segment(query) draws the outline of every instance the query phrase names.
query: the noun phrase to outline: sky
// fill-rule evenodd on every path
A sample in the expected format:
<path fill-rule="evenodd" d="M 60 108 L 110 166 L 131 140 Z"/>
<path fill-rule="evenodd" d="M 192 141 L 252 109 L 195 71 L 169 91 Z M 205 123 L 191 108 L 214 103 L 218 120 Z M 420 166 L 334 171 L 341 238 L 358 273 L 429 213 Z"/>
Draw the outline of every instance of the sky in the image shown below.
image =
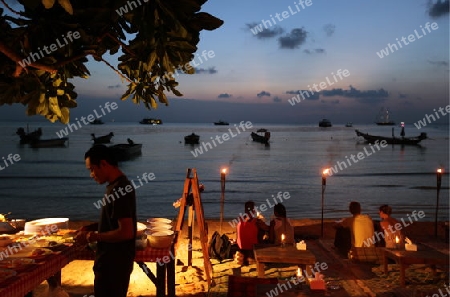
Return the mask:
<path fill-rule="evenodd" d="M 233 122 L 248 121 L 275 123 L 314 123 L 326 117 L 334 123 L 369 123 L 374 121 L 381 108 L 389 108 L 393 120 L 414 123 L 449 103 L 449 2 L 433 0 L 383 0 L 375 1 L 347 0 L 321 1 L 279 0 L 275 1 L 263 0 L 209 0 L 201 9 L 225 21 L 221 28 L 211 31 L 202 31 L 195 62 L 197 73 L 192 75 L 178 75 L 179 91 L 185 96 L 177 98 L 169 93 L 169 106 L 160 105 L 156 110 L 147 111 L 143 105 L 135 106 L 131 101 L 119 102 L 121 96 L 126 88 L 126 82 L 105 65 L 95 62 L 89 64 L 91 78 L 74 80 L 79 97 L 79 106 L 74 114 L 91 113 L 97 102 L 114 101 L 120 103 L 115 115 L 116 120 L 133 121 L 145 116 L 162 118 L 166 122 L 209 122 L 221 119 Z M 0 115 L 6 119 L 14 113 L 25 114 L 25 108 L 21 107 L 0 107 Z M 448 122 L 448 115 L 443 115 L 441 120 Z"/>

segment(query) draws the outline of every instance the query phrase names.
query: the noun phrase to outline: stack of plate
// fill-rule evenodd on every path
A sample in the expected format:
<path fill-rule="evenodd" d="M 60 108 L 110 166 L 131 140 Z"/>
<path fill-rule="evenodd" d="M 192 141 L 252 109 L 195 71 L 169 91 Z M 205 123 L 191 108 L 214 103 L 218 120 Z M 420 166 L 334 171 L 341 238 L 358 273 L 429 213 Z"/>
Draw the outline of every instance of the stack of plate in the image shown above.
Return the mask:
<path fill-rule="evenodd" d="M 25 223 L 24 232 L 25 235 L 32 234 L 51 235 L 49 234 L 56 233 L 60 229 L 67 229 L 69 228 L 68 224 L 69 220 L 68 218 L 44 218 Z"/>
<path fill-rule="evenodd" d="M 145 232 L 148 236 L 149 243 L 151 247 L 158 248 L 165 248 L 170 247 L 174 236 L 174 232 L 172 230 L 172 220 L 165 218 L 151 218 L 147 220 L 147 229 Z"/>

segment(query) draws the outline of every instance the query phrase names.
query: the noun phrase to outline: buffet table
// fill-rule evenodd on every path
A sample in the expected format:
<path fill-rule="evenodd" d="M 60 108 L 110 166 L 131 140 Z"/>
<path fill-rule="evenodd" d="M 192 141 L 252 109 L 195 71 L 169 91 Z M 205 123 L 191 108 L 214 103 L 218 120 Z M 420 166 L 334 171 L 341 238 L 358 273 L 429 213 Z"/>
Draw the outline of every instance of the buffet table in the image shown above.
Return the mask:
<path fill-rule="evenodd" d="M 154 284 L 156 288 L 156 297 L 171 296 L 171 297 L 175 296 L 175 242 L 169 248 L 153 248 L 148 246 L 143 250 L 136 250 L 135 261 Z M 85 248 L 83 251 L 79 252 L 76 258 L 78 260 L 95 260 L 95 253 L 90 249 Z M 148 268 L 145 262 L 152 262 L 157 263 L 156 268 L 156 275 Z"/>
<path fill-rule="evenodd" d="M 60 281 L 61 274 L 60 273 L 62 268 L 70 262 L 75 260 L 83 247 L 70 244 L 59 246 L 58 251 L 55 251 L 51 254 L 36 258 L 35 263 L 21 266 L 22 267 L 12 268 L 16 273 L 16 275 L 10 277 L 0 282 L 0 296 L 5 297 L 22 297 L 30 292 L 45 280 L 46 280 L 52 277 L 56 278 L 56 282 Z"/>

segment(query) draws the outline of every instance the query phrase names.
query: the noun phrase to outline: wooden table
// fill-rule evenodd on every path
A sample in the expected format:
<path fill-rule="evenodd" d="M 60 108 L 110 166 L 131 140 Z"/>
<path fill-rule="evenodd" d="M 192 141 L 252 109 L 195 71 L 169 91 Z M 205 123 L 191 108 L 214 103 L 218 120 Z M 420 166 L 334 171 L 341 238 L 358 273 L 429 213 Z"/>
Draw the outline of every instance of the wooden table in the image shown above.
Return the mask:
<path fill-rule="evenodd" d="M 280 263 L 302 265 L 313 265 L 316 263 L 316 259 L 314 255 L 308 250 L 298 250 L 292 245 L 287 245 L 283 247 L 279 245 L 254 245 L 254 253 L 257 266 L 258 277 L 264 277 L 265 274 L 264 269 L 264 263 Z M 308 271 L 308 266 L 306 268 Z"/>
<path fill-rule="evenodd" d="M 33 289 L 46 280 L 51 279 L 57 284 L 60 283 L 61 277 L 61 269 L 70 262 L 77 258 L 80 248 L 80 247 L 72 245 L 64 245 L 52 254 L 48 255 L 36 260 L 35 264 L 26 265 L 21 269 L 17 269 L 17 275 L 9 278 L 0 283 L 0 297 L 22 297 L 30 293 Z"/>
<path fill-rule="evenodd" d="M 154 284 L 156 288 L 156 297 L 172 296 L 171 297 L 175 296 L 175 242 L 170 247 L 164 248 L 154 248 L 147 246 L 145 250 L 136 250 L 135 261 Z M 95 260 L 95 253 L 90 249 L 85 249 L 83 252 L 79 253 L 76 259 L 79 260 Z M 156 268 L 156 275 L 148 268 L 145 262 L 153 262 L 157 263 Z"/>
<path fill-rule="evenodd" d="M 435 266 L 440 265 L 449 266 L 449 256 L 435 250 L 426 250 L 410 251 L 402 250 L 384 249 L 384 271 L 386 275 L 388 272 L 388 258 L 392 259 L 396 261 L 396 263 L 400 265 L 400 284 L 403 288 L 405 285 L 405 270 L 408 265 L 415 264 L 426 264 L 431 265 L 435 273 Z"/>

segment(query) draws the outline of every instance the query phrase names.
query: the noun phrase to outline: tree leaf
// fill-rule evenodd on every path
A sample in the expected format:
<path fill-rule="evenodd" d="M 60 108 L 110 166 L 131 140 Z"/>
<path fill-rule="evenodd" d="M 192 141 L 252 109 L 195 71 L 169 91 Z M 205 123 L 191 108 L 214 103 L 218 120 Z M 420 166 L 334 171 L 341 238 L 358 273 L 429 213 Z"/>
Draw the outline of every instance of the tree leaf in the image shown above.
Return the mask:
<path fill-rule="evenodd" d="M 55 0 L 42 0 L 42 3 L 46 9 L 48 9 L 52 8 L 55 2 Z"/>

